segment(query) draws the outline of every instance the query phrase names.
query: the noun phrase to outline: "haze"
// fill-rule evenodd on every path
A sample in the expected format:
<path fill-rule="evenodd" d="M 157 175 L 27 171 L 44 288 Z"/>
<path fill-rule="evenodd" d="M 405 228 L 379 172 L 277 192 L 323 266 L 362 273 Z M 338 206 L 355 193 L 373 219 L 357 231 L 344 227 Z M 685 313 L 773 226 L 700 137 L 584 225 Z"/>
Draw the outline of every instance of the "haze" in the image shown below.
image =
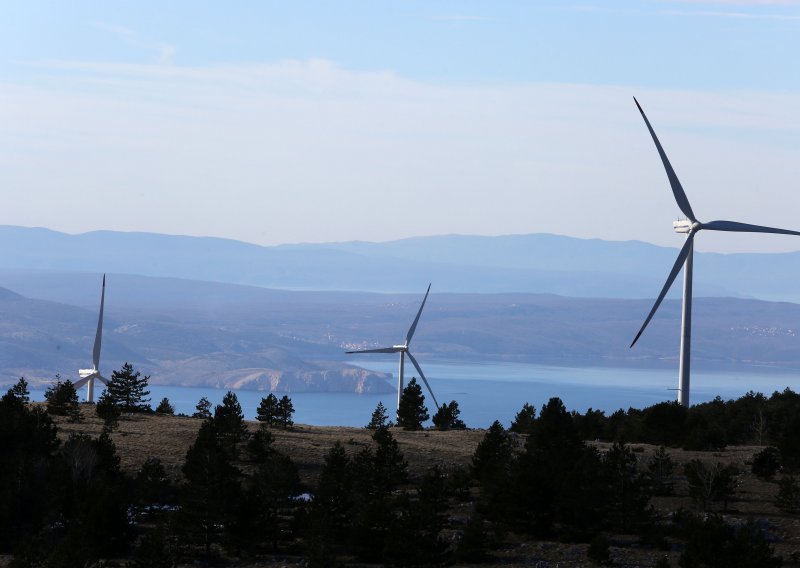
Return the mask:
<path fill-rule="evenodd" d="M 679 216 L 661 164 L 631 97 L 637 95 L 662 141 L 700 219 L 726 219 L 800 229 L 800 64 L 800 5 L 794 1 L 718 0 L 565 3 L 431 2 L 174 2 L 170 3 L 30 2 L 6 5 L 0 25 L 0 180 L 3 197 L 0 224 L 38 226 L 74 233 L 100 229 L 219 236 L 262 244 L 359 240 L 380 241 L 418 235 L 460 233 L 489 235 L 542 232 L 679 246 L 670 223 Z M 697 249 L 717 251 L 784 251 L 800 249 L 793 237 L 703 234 Z"/>

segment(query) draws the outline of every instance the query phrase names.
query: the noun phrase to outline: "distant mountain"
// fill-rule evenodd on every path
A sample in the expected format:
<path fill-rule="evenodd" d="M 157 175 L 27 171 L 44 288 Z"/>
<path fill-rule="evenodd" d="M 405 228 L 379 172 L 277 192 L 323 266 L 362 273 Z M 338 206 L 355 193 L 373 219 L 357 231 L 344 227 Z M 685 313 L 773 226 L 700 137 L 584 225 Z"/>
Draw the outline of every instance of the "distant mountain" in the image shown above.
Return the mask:
<path fill-rule="evenodd" d="M 152 377 L 154 383 L 319 392 L 392 390 L 387 376 L 348 365 L 359 360 L 343 354 L 346 349 L 389 345 L 401 341 L 419 306 L 422 294 L 379 294 L 359 292 L 305 292 L 110 273 L 108 279 L 102 368 L 117 369 L 127 359 Z M 542 294 L 451 294 L 432 291 L 414 340 L 415 353 L 423 365 L 428 361 L 480 362 L 507 361 L 573 366 L 649 367 L 674 368 L 678 362 L 679 301 L 667 300 L 634 350 L 627 347 L 650 307 L 651 300 L 571 298 Z M 48 380 L 57 372 L 68 378 L 88 363 L 94 332 L 100 280 L 99 274 L 0 271 L 0 287 L 0 383 L 10 383 L 20 375 Z M 800 305 L 733 298 L 701 298 L 694 304 L 693 361 L 695 368 L 721 370 L 800 370 Z M 13 292 L 34 292 L 47 298 L 33 301 Z"/>
<path fill-rule="evenodd" d="M 125 311 L 109 305 L 121 289 L 112 287 L 128 277 L 110 283 L 105 321 L 101 365 L 107 377 L 127 360 L 152 378 L 153 384 L 205 385 L 223 388 L 240 388 L 281 392 L 391 392 L 388 375 L 355 367 L 340 359 L 340 350 L 329 346 L 306 345 L 305 340 L 288 337 L 235 320 L 222 318 L 210 321 L 198 314 L 189 319 L 178 310 L 157 312 L 136 309 L 131 303 Z M 96 311 L 48 301 L 29 299 L 0 287 L 0 384 L 12 382 L 24 375 L 34 387 L 52 381 L 56 374 L 76 381 L 77 370 L 90 364 L 97 318 Z M 312 360 L 303 359 L 307 353 Z"/>
<path fill-rule="evenodd" d="M 414 238 L 382 243 L 355 242 L 288 245 L 265 247 L 225 239 L 100 231 L 71 236 L 46 229 L 0 226 L 0 270 L 108 272 L 189 279 L 283 289 L 394 292 L 419 292 L 431 281 L 436 292 L 485 293 L 548 293 L 577 297 L 623 298 L 652 298 L 658 293 L 678 251 L 637 241 L 615 242 L 541 234 L 488 237 L 458 235 Z M 794 285 L 800 278 L 800 253 L 766 254 L 732 254 L 696 253 L 695 292 L 698 296 L 729 296 L 800 302 L 800 290 Z M 678 286 L 671 297 L 678 297 Z"/>

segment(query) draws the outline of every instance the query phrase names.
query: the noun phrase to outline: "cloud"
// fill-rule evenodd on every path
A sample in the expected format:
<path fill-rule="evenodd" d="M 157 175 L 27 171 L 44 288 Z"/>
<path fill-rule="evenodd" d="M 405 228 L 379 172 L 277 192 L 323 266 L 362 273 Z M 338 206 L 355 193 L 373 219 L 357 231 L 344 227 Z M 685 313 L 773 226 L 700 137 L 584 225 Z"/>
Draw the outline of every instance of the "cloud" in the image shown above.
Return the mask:
<path fill-rule="evenodd" d="M 630 96 L 636 94 L 661 138 L 697 214 L 786 227 L 795 227 L 800 198 L 792 189 L 800 173 L 800 95 L 747 91 L 709 92 L 548 83 L 525 83 L 476 86 L 442 86 L 412 80 L 389 71 L 357 72 L 317 58 L 242 65 L 186 66 L 99 64 L 91 62 L 51 62 L 38 65 L 35 83 L 0 83 L 0 181 L 7 206 L 0 210 L 0 223 L 43 226 L 74 232 L 96 229 L 139 230 L 228 237 L 262 243 L 363 239 L 382 240 L 422 234 L 460 233 L 487 234 L 544 232 L 675 244 L 670 222 L 678 213 L 656 152 Z M 709 237 L 702 246 L 748 249 L 779 246 L 780 239 L 715 242 Z"/>

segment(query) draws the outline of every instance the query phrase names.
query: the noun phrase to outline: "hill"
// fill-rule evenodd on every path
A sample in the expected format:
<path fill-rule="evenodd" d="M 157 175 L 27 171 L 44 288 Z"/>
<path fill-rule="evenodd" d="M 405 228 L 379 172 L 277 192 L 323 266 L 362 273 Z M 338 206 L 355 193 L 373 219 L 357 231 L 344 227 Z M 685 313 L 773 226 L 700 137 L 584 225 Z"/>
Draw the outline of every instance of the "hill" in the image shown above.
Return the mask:
<path fill-rule="evenodd" d="M 299 292 L 208 282 L 109 274 L 102 369 L 117 369 L 127 360 L 152 377 L 152 383 L 283 391 L 391 391 L 386 375 L 352 367 L 345 350 L 395 344 L 404 336 L 418 308 L 422 294 L 380 294 L 357 292 Z M 449 294 L 433 289 L 413 342 L 420 361 L 460 362 L 505 361 L 571 366 L 674 368 L 676 364 L 680 313 L 678 301 L 668 299 L 635 349 L 627 348 L 652 300 L 572 298 L 540 294 Z M 0 284 L 14 288 L 0 293 L 0 383 L 9 384 L 21 375 L 49 382 L 56 372 L 68 378 L 89 361 L 95 328 L 100 275 L 60 272 L 0 271 Z M 800 305 L 735 298 L 700 298 L 695 303 L 693 360 L 695 368 L 725 370 L 800 369 Z M 40 299 L 27 298 L 14 292 L 39 294 Z"/>
<path fill-rule="evenodd" d="M 683 466 L 694 459 L 709 464 L 733 465 L 738 471 L 737 483 L 726 518 L 740 522 L 753 518 L 772 540 L 771 544 L 789 565 L 793 566 L 791 553 L 800 542 L 800 535 L 794 518 L 778 510 L 773 503 L 777 489 L 776 483 L 759 479 L 751 473 L 749 463 L 760 448 L 752 446 L 735 446 L 713 452 L 689 451 L 673 448 L 667 449 L 677 472 L 683 471 Z M 132 415 L 121 421 L 112 437 L 125 472 L 134 476 L 147 458 L 155 457 L 161 461 L 173 482 L 182 482 L 181 469 L 187 450 L 193 442 L 202 421 L 198 419 L 164 416 Z M 408 432 L 394 427 L 391 431 L 409 465 L 409 477 L 411 486 L 419 484 L 426 470 L 435 465 L 450 475 L 470 464 L 475 448 L 485 435 L 483 430 L 452 431 L 448 432 L 426 431 Z M 348 454 L 354 456 L 372 444 L 369 431 L 361 428 L 297 426 L 289 430 L 272 430 L 276 448 L 290 457 L 297 464 L 302 482 L 310 488 L 318 482 L 325 456 L 336 441 L 342 442 Z M 488 559 L 478 565 L 487 567 L 530 566 L 533 559 L 541 565 L 586 566 L 587 544 L 554 541 L 522 535 L 503 534 L 503 547 L 491 551 Z M 650 543 L 640 545 L 632 535 L 613 535 L 611 550 L 616 565 L 653 566 L 656 560 L 666 555 L 676 562 L 681 550 L 680 545 L 658 549 Z M 696 506 L 689 493 L 689 486 L 684 476 L 676 475 L 674 495 L 652 498 L 653 514 L 660 518 L 666 518 L 677 510 L 691 511 Z M 58 419 L 60 437 L 65 440 L 72 432 L 99 435 L 102 425 L 89 406 L 81 408 L 87 419 L 80 424 Z M 448 511 L 448 518 L 458 530 L 463 530 L 463 519 L 473 505 L 478 489 L 474 488 L 471 493 L 458 499 L 457 505 Z M 258 566 L 283 566 L 299 564 L 304 560 L 289 551 L 270 561 L 268 557 L 260 559 Z M 634 444 L 633 449 L 640 469 L 658 449 L 648 444 Z M 609 443 L 593 443 L 603 454 L 611 448 Z M 254 432 L 257 424 L 249 423 L 249 429 Z M 517 443 L 520 447 L 525 439 L 518 438 Z"/>

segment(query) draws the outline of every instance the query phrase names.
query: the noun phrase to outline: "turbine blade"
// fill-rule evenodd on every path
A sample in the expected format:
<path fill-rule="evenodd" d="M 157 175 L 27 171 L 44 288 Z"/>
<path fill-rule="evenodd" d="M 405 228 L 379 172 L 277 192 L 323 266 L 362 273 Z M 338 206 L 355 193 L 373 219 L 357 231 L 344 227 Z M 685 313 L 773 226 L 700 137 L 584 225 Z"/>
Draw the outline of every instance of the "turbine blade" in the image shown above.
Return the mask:
<path fill-rule="evenodd" d="M 389 347 L 387 348 L 383 348 L 362 350 L 352 351 L 347 351 L 346 354 L 371 353 L 395 353 L 403 350 L 402 349 L 393 347 Z"/>
<path fill-rule="evenodd" d="M 73 383 L 73 385 L 76 390 L 86 385 L 86 384 L 91 377 L 85 377 Z"/>
<path fill-rule="evenodd" d="M 430 282 L 422 303 L 416 316 L 407 334 L 405 343 L 407 347 L 410 342 L 416 329 L 419 320 L 431 288 Z"/>
<path fill-rule="evenodd" d="M 641 114 L 652 137 L 666 171 L 676 201 L 680 209 L 692 222 L 697 222 L 686 195 L 679 180 L 672 167 L 653 129 L 642 108 L 634 96 L 634 100 Z"/>
<path fill-rule="evenodd" d="M 105 281 L 106 279 L 104 273 L 102 287 L 100 309 L 98 323 L 94 345 L 93 352 L 93 364 L 95 369 L 99 369 L 102 335 L 102 330 L 104 307 Z"/>
<path fill-rule="evenodd" d="M 98 374 L 95 378 L 101 381 L 103 384 L 107 386 L 109 384 L 109 380 L 104 377 L 103 376 Z"/>
<path fill-rule="evenodd" d="M 800 236 L 800 232 L 796 231 L 782 229 L 736 222 L 730 221 L 719 220 L 706 223 L 701 224 L 702 229 L 721 231 L 742 232 L 765 233 L 771 233 L 791 235 L 796 235 Z"/>
<path fill-rule="evenodd" d="M 691 249 L 695 233 L 691 233 L 680 251 L 672 269 L 661 291 L 652 308 L 640 329 L 630 346 L 634 346 L 653 317 L 681 269 Z"/>
<path fill-rule="evenodd" d="M 438 410 L 439 407 L 438 403 L 428 382 L 417 361 L 409 351 L 405 351 L 414 366 L 418 372 L 421 378 L 425 384 Z"/>

